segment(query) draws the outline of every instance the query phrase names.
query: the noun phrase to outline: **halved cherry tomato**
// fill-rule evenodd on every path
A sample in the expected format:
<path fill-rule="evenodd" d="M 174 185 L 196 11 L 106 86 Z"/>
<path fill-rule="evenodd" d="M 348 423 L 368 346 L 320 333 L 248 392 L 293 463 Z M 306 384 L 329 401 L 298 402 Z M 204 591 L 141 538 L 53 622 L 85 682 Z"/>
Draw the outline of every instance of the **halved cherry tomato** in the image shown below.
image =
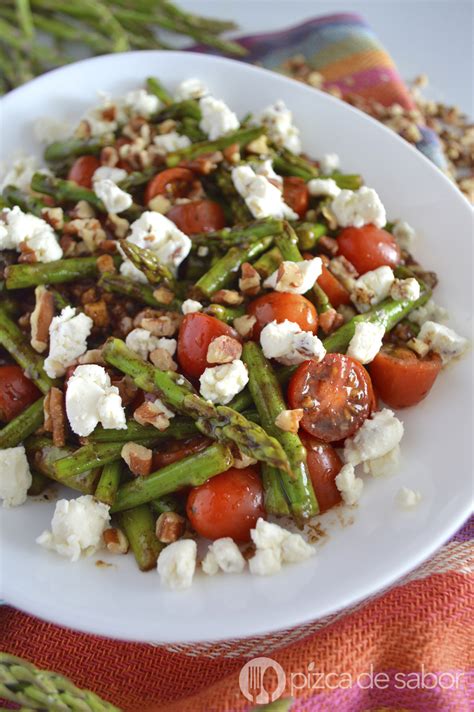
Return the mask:
<path fill-rule="evenodd" d="M 337 309 L 342 304 L 351 304 L 350 294 L 334 275 L 330 272 L 326 265 L 329 261 L 324 255 L 320 257 L 323 261 L 322 272 L 317 281 L 319 285 L 327 295 L 332 306 Z"/>
<path fill-rule="evenodd" d="M 174 198 L 182 197 L 186 197 L 196 179 L 192 171 L 186 168 L 180 167 L 173 167 L 165 170 L 153 177 L 148 183 L 146 187 L 144 196 L 145 204 L 148 204 L 151 199 L 158 195 L 162 195 Z"/>
<path fill-rule="evenodd" d="M 369 369 L 374 385 L 381 399 L 389 406 L 393 408 L 401 408 L 415 405 L 425 398 L 431 389 L 442 367 L 442 359 L 436 354 L 432 353 L 423 358 L 419 358 L 415 353 L 406 347 L 386 344 L 371 363 Z"/>
<path fill-rule="evenodd" d="M 307 452 L 307 461 L 309 472 L 321 514 L 337 504 L 341 501 L 341 495 L 335 483 L 335 479 L 342 468 L 343 462 L 332 445 L 323 442 L 301 431 L 300 435 L 302 442 Z"/>
<path fill-rule="evenodd" d="M 384 265 L 395 267 L 400 261 L 400 248 L 391 234 L 385 230 L 378 228 L 373 225 L 367 225 L 361 228 L 349 227 L 342 230 L 337 238 L 339 253 L 352 263 L 357 270 L 361 274 Z"/>
<path fill-rule="evenodd" d="M 4 365 L 0 367 L 0 421 L 7 422 L 12 420 L 42 395 L 33 382 L 25 376 L 21 367 L 17 365 Z"/>
<path fill-rule="evenodd" d="M 302 330 L 317 333 L 318 318 L 316 309 L 312 303 L 302 295 L 279 292 L 271 292 L 252 301 L 247 308 L 247 313 L 255 317 L 257 321 L 252 329 L 252 339 L 258 339 L 261 331 L 265 325 L 275 320 L 279 323 L 288 320 L 297 323 Z"/>
<path fill-rule="evenodd" d="M 166 213 L 166 217 L 173 221 L 185 234 L 190 235 L 218 230 L 222 229 L 225 225 L 226 221 L 224 212 L 221 206 L 217 203 L 210 200 L 196 200 L 191 202 L 175 205 Z"/>
<path fill-rule="evenodd" d="M 203 373 L 207 366 L 216 365 L 207 363 L 207 353 L 210 343 L 218 337 L 224 335 L 238 337 L 235 331 L 229 326 L 215 317 L 200 313 L 193 313 L 185 316 L 180 327 L 178 339 L 177 354 L 178 362 L 185 373 L 191 378 L 198 378 Z"/>
<path fill-rule="evenodd" d="M 266 517 L 263 494 L 263 489 L 259 474 L 258 467 L 249 467 L 242 469 L 232 468 L 210 479 L 204 484 L 193 489 L 188 496 L 186 511 L 191 524 L 198 534 L 206 538 L 214 540 L 223 537 L 229 537 L 240 542 L 248 541 L 250 537 L 250 531 L 255 525 L 259 517 Z"/>
<path fill-rule="evenodd" d="M 354 434 L 370 414 L 374 401 L 373 391 L 370 377 L 362 365 L 350 357 L 336 353 L 330 353 L 319 363 L 314 360 L 303 362 L 291 378 L 288 389 L 288 398 L 291 408 L 304 408 L 304 413 L 301 423 L 303 430 L 325 442 L 333 442 L 341 440 Z"/>
<path fill-rule="evenodd" d="M 297 213 L 300 218 L 304 217 L 308 209 L 309 199 L 309 193 L 305 181 L 301 178 L 292 176 L 288 176 L 283 178 L 283 198 L 285 203 Z"/>
<path fill-rule="evenodd" d="M 95 156 L 89 155 L 79 157 L 75 160 L 70 169 L 68 174 L 67 179 L 74 182 L 79 185 L 89 189 L 92 187 L 92 178 L 94 173 L 101 165 L 99 160 Z"/>
<path fill-rule="evenodd" d="M 181 460 L 208 447 L 212 443 L 210 439 L 204 436 L 197 436 L 197 437 L 182 441 L 171 441 L 164 446 L 161 450 L 153 452 L 153 457 L 152 464 L 153 470 L 156 470 Z"/>

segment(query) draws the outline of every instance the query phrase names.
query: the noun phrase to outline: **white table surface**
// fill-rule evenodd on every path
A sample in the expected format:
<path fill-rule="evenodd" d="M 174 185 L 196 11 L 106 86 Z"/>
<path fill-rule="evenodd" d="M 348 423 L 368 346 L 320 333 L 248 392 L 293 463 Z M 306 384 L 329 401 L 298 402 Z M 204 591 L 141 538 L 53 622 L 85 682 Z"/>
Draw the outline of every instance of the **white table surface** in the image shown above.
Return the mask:
<path fill-rule="evenodd" d="M 285 28 L 312 17 L 339 12 L 357 12 L 367 20 L 396 62 L 403 78 L 410 79 L 421 73 L 426 73 L 430 80 L 429 96 L 446 103 L 456 104 L 469 114 L 473 115 L 474 67 L 474 33 L 473 29 L 474 3 L 468 0 L 376 0 L 357 2 L 335 0 L 322 2 L 307 0 L 178 0 L 180 6 L 204 15 L 233 19 L 240 25 L 240 34 L 257 33 Z"/>

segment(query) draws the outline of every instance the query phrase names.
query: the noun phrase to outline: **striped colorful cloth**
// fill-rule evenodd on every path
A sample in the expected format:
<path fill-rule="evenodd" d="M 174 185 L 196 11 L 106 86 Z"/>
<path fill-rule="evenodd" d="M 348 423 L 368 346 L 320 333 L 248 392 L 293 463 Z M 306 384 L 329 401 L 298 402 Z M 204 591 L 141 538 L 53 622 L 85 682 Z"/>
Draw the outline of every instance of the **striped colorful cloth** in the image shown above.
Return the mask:
<path fill-rule="evenodd" d="M 153 646 L 118 642 L 71 631 L 38 620 L 8 606 L 0 607 L 0 649 L 70 677 L 79 687 L 88 687 L 128 712 L 235 712 L 253 707 L 240 691 L 239 675 L 244 664 L 263 655 L 281 665 L 286 679 L 285 693 L 296 697 L 291 712 L 345 712 L 415 710 L 422 712 L 474 710 L 473 688 L 468 677 L 473 668 L 473 556 L 474 520 L 472 520 L 429 561 L 387 591 L 348 610 L 296 628 L 249 639 L 187 645 Z M 410 106 L 410 97 L 391 59 L 366 23 L 356 15 L 342 14 L 312 20 L 285 32 L 243 38 L 242 42 L 250 51 L 249 60 L 273 69 L 295 53 L 303 53 L 326 79 L 326 86 L 376 99 L 382 103 Z M 418 147 L 443 168 L 443 160 L 437 138 L 422 126 L 423 141 Z"/>

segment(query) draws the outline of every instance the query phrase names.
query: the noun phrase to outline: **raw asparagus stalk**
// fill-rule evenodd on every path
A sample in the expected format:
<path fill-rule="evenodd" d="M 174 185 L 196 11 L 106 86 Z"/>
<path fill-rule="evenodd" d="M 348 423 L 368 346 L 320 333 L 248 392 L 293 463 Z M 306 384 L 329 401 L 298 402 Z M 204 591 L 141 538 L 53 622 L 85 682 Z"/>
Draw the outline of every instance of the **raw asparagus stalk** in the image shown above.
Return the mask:
<path fill-rule="evenodd" d="M 290 512 L 287 501 L 284 494 L 281 482 L 280 475 L 278 470 L 263 463 L 261 471 L 262 480 L 264 492 L 264 497 L 265 509 L 268 514 L 272 514 L 276 516 L 289 516 Z"/>
<path fill-rule="evenodd" d="M 6 425 L 0 432 L 0 449 L 11 448 L 19 444 L 38 429 L 43 424 L 44 416 L 43 406 L 44 398 L 40 398 L 27 408 L 20 414 Z"/>
<path fill-rule="evenodd" d="M 95 497 L 100 501 L 111 506 L 113 505 L 120 483 L 122 472 L 122 461 L 116 461 L 111 463 L 104 465 L 95 493 Z"/>
<path fill-rule="evenodd" d="M 155 528 L 155 521 L 152 513 L 148 505 L 143 505 L 122 513 L 119 519 L 119 523 L 123 529 L 127 537 L 139 568 L 142 571 L 148 571 L 155 568 L 158 556 L 163 547 L 156 537 Z"/>
<path fill-rule="evenodd" d="M 278 440 L 287 454 L 290 465 L 290 472 L 280 471 L 281 482 L 288 501 L 290 510 L 295 518 L 300 523 L 317 513 L 318 506 L 307 467 L 306 460 L 306 452 L 297 434 L 281 430 L 275 424 L 275 419 L 286 407 L 278 380 L 271 366 L 264 356 L 259 346 L 253 342 L 248 342 L 244 345 L 242 357 L 249 371 L 249 388 L 261 419 L 263 427 Z M 277 480 L 272 477 L 271 486 L 276 488 L 280 485 Z M 277 501 L 281 498 L 275 492 L 273 499 Z"/>
<path fill-rule="evenodd" d="M 42 474 L 60 483 L 84 494 L 95 494 L 96 484 L 100 474 L 100 470 L 96 468 L 90 469 L 77 475 L 67 476 L 62 476 L 57 473 L 54 467 L 56 461 L 62 458 L 74 458 L 75 448 L 66 445 L 60 448 L 53 445 L 52 440 L 44 436 L 30 436 L 25 442 L 25 448 L 28 456 L 34 467 Z"/>
<path fill-rule="evenodd" d="M 152 426 L 144 426 L 131 419 L 127 421 L 127 428 L 122 430 L 103 429 L 102 426 L 97 426 L 93 433 L 86 438 L 87 442 L 95 442 L 99 443 L 104 442 L 124 442 L 136 441 L 141 442 L 152 437 L 158 440 L 173 438 L 178 440 L 188 438 L 198 434 L 194 421 L 187 418 L 176 417 L 171 420 L 169 427 L 164 431 L 159 431 Z"/>
<path fill-rule="evenodd" d="M 25 373 L 38 387 L 45 395 L 55 383 L 44 371 L 44 360 L 27 342 L 24 335 L 18 327 L 7 314 L 0 304 L 0 345 L 5 348 L 16 362 L 21 366 Z"/>
<path fill-rule="evenodd" d="M 169 305 L 158 301 L 154 296 L 155 289 L 149 285 L 135 282 L 128 278 L 123 276 L 110 273 L 104 273 L 98 281 L 98 285 L 103 289 L 108 292 L 120 294 L 152 307 L 169 311 L 181 311 L 181 302 L 175 298 Z"/>
<path fill-rule="evenodd" d="M 246 246 L 250 243 L 257 241 L 265 237 L 279 234 L 283 229 L 283 221 L 273 218 L 266 218 L 268 219 L 258 220 L 244 226 L 228 227 L 221 230 L 194 235 L 192 238 L 194 247 L 202 245 L 228 248 L 234 246 Z"/>
<path fill-rule="evenodd" d="M 62 141 L 53 142 L 47 146 L 44 153 L 44 157 L 47 162 L 57 162 L 84 155 L 98 155 L 106 143 L 104 138 L 91 138 L 89 139 L 70 139 Z"/>
<path fill-rule="evenodd" d="M 185 487 L 200 485 L 210 478 L 230 468 L 233 463 L 233 457 L 229 448 L 221 443 L 215 443 L 204 450 L 169 465 L 149 475 L 145 478 L 138 478 L 125 484 L 118 490 L 115 502 L 111 510 L 113 512 L 119 512 L 144 504 L 168 494 L 173 493 Z"/>
<path fill-rule="evenodd" d="M 140 271 L 144 273 L 150 283 L 155 284 L 164 284 L 169 287 L 172 291 L 176 291 L 177 287 L 176 281 L 171 271 L 161 263 L 152 250 L 141 248 L 129 241 L 121 239 L 120 243 L 122 250 L 129 259 Z"/>
<path fill-rule="evenodd" d="M 6 283 L 7 289 L 20 289 L 45 284 L 58 284 L 96 277 L 99 273 L 97 266 L 97 257 L 84 257 L 82 258 L 67 258 L 47 263 L 17 264 L 9 266 L 6 270 Z M 115 255 L 114 261 L 117 266 L 120 262 L 120 257 Z"/>
<path fill-rule="evenodd" d="M 241 414 L 228 407 L 211 404 L 195 394 L 181 376 L 159 370 L 145 362 L 125 345 L 123 341 L 111 338 L 107 342 L 103 351 L 103 357 L 111 365 L 131 376 L 139 387 L 148 392 L 156 392 L 163 401 L 174 410 L 191 417 L 196 423 L 198 430 L 209 437 L 224 443 L 235 443 L 243 453 L 285 470 L 289 468 L 288 460 L 279 442 L 257 425 L 249 423 Z"/>
<path fill-rule="evenodd" d="M 56 476 L 62 480 L 78 475 L 95 467 L 100 467 L 119 460 L 124 443 L 122 442 L 112 442 L 90 443 L 76 450 L 72 454 L 57 460 L 52 466 L 52 470 Z M 151 437 L 140 441 L 140 444 L 147 446 L 153 445 L 157 440 L 156 436 L 152 435 Z"/>
<path fill-rule="evenodd" d="M 153 77 L 149 77 L 146 81 L 146 87 L 149 93 L 154 94 L 166 107 L 173 103 L 173 99 L 169 93 L 157 79 Z"/>
<path fill-rule="evenodd" d="M 167 165 L 171 167 L 178 165 L 179 161 L 193 159 L 201 155 L 208 153 L 214 153 L 234 144 L 238 144 L 242 147 L 264 134 L 264 129 L 260 127 L 239 129 L 232 133 L 221 137 L 213 141 L 206 141 L 193 144 L 167 156 Z"/>

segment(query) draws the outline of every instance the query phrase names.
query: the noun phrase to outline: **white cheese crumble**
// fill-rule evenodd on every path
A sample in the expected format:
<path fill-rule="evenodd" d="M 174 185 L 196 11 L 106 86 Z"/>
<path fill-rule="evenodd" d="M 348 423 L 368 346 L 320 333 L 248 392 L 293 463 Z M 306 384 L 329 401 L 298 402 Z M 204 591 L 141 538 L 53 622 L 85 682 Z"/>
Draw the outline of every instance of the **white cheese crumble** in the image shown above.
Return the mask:
<path fill-rule="evenodd" d="M 93 184 L 99 181 L 105 180 L 109 180 L 117 184 L 118 183 L 126 178 L 128 174 L 124 169 L 115 167 L 105 166 L 99 166 L 95 171 L 92 177 L 92 182 Z"/>
<path fill-rule="evenodd" d="M 199 312 L 203 309 L 202 303 L 196 300 L 190 299 L 186 299 L 182 304 L 181 308 L 184 315 Z"/>
<path fill-rule="evenodd" d="M 47 263 L 61 259 L 63 252 L 58 242 L 53 228 L 44 220 L 29 213 L 25 213 L 16 205 L 13 209 L 6 208 L 2 211 L 0 225 L 3 228 L 0 233 L 0 250 L 7 249 L 15 249 L 19 252 L 21 243 L 26 244 L 29 249 L 33 250 L 38 262 Z"/>
<path fill-rule="evenodd" d="M 203 571 L 209 575 L 212 575 L 220 569 L 226 573 L 241 573 L 245 567 L 245 560 L 236 543 L 229 536 L 215 540 L 209 547 L 208 552 L 202 563 Z"/>
<path fill-rule="evenodd" d="M 458 335 L 455 331 L 448 327 L 437 323 L 433 321 L 426 321 L 423 324 L 417 337 L 418 340 L 425 343 L 429 348 L 440 356 L 444 365 L 452 359 L 461 355 L 466 351 L 468 344 L 468 340 Z"/>
<path fill-rule="evenodd" d="M 2 163 L 0 171 L 1 175 L 0 182 L 0 192 L 7 186 L 12 185 L 24 192 L 29 192 L 32 177 L 37 172 L 50 174 L 50 170 L 40 167 L 38 159 L 34 156 L 20 156 L 14 160 L 12 164 L 6 167 L 6 163 Z"/>
<path fill-rule="evenodd" d="M 351 294 L 351 299 L 360 313 L 366 312 L 389 296 L 392 287 L 395 279 L 393 271 L 389 266 L 384 265 L 373 270 L 367 272 L 355 280 Z"/>
<path fill-rule="evenodd" d="M 128 92 L 124 98 L 124 104 L 131 114 L 139 115 L 144 118 L 148 118 L 155 113 L 161 108 L 161 101 L 156 95 L 149 93 L 144 88 L 140 88 Z"/>
<path fill-rule="evenodd" d="M 236 359 L 230 363 L 206 368 L 200 378 L 200 394 L 207 400 L 224 405 L 230 402 L 234 396 L 241 392 L 247 384 L 249 379 L 247 368 L 241 359 Z"/>
<path fill-rule="evenodd" d="M 156 146 L 160 153 L 165 154 L 180 150 L 180 149 L 185 148 L 191 145 L 190 139 L 186 135 L 181 135 L 175 131 L 171 131 L 171 132 L 155 136 L 153 140 L 154 145 Z"/>
<path fill-rule="evenodd" d="M 355 476 L 354 467 L 353 465 L 348 463 L 343 466 L 335 479 L 336 486 L 341 494 L 343 501 L 349 505 L 353 505 L 357 503 L 360 498 L 364 485 L 364 483 L 362 479 Z"/>
<path fill-rule="evenodd" d="M 367 461 L 363 463 L 363 471 L 375 477 L 386 477 L 392 475 L 398 469 L 400 462 L 400 446 L 397 444 L 394 448 L 384 455 Z"/>
<path fill-rule="evenodd" d="M 200 99 L 199 104 L 202 117 L 199 125 L 201 129 L 208 137 L 212 141 L 239 128 L 239 122 L 235 113 L 223 101 L 211 96 L 205 96 Z"/>
<path fill-rule="evenodd" d="M 340 157 L 335 153 L 329 153 L 323 155 L 319 162 L 319 167 L 322 174 L 326 175 L 331 173 L 337 170 L 340 166 Z"/>
<path fill-rule="evenodd" d="M 281 569 L 282 564 L 281 557 L 281 549 L 272 548 L 268 549 L 257 549 L 254 556 L 249 561 L 249 570 L 254 575 L 266 576 L 278 573 Z"/>
<path fill-rule="evenodd" d="M 51 524 L 51 531 L 44 531 L 35 541 L 47 549 L 53 550 L 74 562 L 78 561 L 82 554 L 91 555 L 103 546 L 103 533 L 110 523 L 109 506 L 97 501 L 90 495 L 84 495 L 72 500 L 59 500 L 56 504 Z"/>
<path fill-rule="evenodd" d="M 369 419 L 365 420 L 362 426 L 352 438 L 346 439 L 344 446 L 344 461 L 354 465 L 386 455 L 400 443 L 404 430 L 403 424 L 390 409 L 385 409 L 374 413 Z"/>
<path fill-rule="evenodd" d="M 425 321 L 443 322 L 447 320 L 449 315 L 446 309 L 438 305 L 431 298 L 424 305 L 409 313 L 409 319 L 420 326 L 422 326 Z"/>
<path fill-rule="evenodd" d="M 360 228 L 367 224 L 372 224 L 381 229 L 386 223 L 386 212 L 380 198 L 375 190 L 366 186 L 362 186 L 358 190 L 354 191 L 344 189 L 334 198 L 331 204 L 331 210 L 339 226 L 344 227 L 352 226 Z"/>
<path fill-rule="evenodd" d="M 0 497 L 3 501 L 3 507 L 6 508 L 18 506 L 24 503 L 27 498 L 27 492 L 32 483 L 32 477 L 29 466 L 24 447 L 21 445 L 19 446 L 0 450 Z"/>
<path fill-rule="evenodd" d="M 58 141 L 63 141 L 71 136 L 72 132 L 72 127 L 68 122 L 49 116 L 38 117 L 33 126 L 33 132 L 35 137 L 39 142 L 48 144 Z"/>
<path fill-rule="evenodd" d="M 356 324 L 354 334 L 350 341 L 346 354 L 363 364 L 370 363 L 379 352 L 382 346 L 382 340 L 386 330 L 382 324 L 369 322 L 360 322 Z"/>
<path fill-rule="evenodd" d="M 232 181 L 237 191 L 245 201 L 246 204 L 253 217 L 258 218 L 270 217 L 292 219 L 297 219 L 297 214 L 284 202 L 281 191 L 274 185 L 263 175 L 258 174 L 248 165 L 237 166 L 232 169 Z"/>
<path fill-rule="evenodd" d="M 408 223 L 404 221 L 397 221 L 393 228 L 392 233 L 397 242 L 400 247 L 405 250 L 410 251 L 416 238 L 416 232 L 412 226 Z"/>
<path fill-rule="evenodd" d="M 288 320 L 278 323 L 274 320 L 263 328 L 260 335 L 260 342 L 264 355 L 268 359 L 272 358 L 285 365 L 296 365 L 310 359 L 320 361 L 326 356 L 326 351 L 320 339 L 312 333 L 307 331 L 302 331 L 298 324 Z"/>
<path fill-rule="evenodd" d="M 175 94 L 175 102 L 184 101 L 190 99 L 199 99 L 210 93 L 206 85 L 198 78 L 189 78 L 181 82 L 176 89 Z"/>
<path fill-rule="evenodd" d="M 191 586 L 196 567 L 197 549 L 196 542 L 190 539 L 181 539 L 166 546 L 161 552 L 158 558 L 157 569 L 161 582 L 169 588 L 173 590 L 183 590 Z"/>
<path fill-rule="evenodd" d="M 422 498 L 421 494 L 419 491 L 411 489 L 406 487 L 402 487 L 397 493 L 396 497 L 396 501 L 399 506 L 404 509 L 409 510 L 413 509 L 418 506 Z"/>
<path fill-rule="evenodd" d="M 50 343 L 49 354 L 44 363 L 45 370 L 48 376 L 55 378 L 64 375 L 66 368 L 87 350 L 87 339 L 90 335 L 93 324 L 92 319 L 83 313 L 76 314 L 76 309 L 68 306 L 62 310 L 61 314 L 53 318 L 49 328 Z"/>
<path fill-rule="evenodd" d="M 113 214 L 121 213 L 131 207 L 133 200 L 131 195 L 117 186 L 116 183 L 109 179 L 95 180 L 93 186 L 94 193 L 102 202 L 107 212 Z"/>
<path fill-rule="evenodd" d="M 259 118 L 260 122 L 266 127 L 270 137 L 273 142 L 286 148 L 296 154 L 301 154 L 302 146 L 299 131 L 293 123 L 293 115 L 282 100 L 278 101 L 264 109 Z"/>
<path fill-rule="evenodd" d="M 329 197 L 334 198 L 338 196 L 341 190 L 332 178 L 316 178 L 310 180 L 307 184 L 309 194 L 315 197 Z"/>
<path fill-rule="evenodd" d="M 413 278 L 409 278 L 405 279 L 395 279 L 390 290 L 390 295 L 393 300 L 406 300 L 416 301 L 420 296 L 421 291 L 420 289 L 420 285 L 417 279 Z"/>
<path fill-rule="evenodd" d="M 176 353 L 177 340 L 165 337 L 156 337 L 148 330 L 141 328 L 134 328 L 127 336 L 125 340 L 126 346 L 139 355 L 142 359 L 147 360 L 150 353 L 158 348 L 163 348 L 172 356 Z"/>
<path fill-rule="evenodd" d="M 271 159 L 266 159 L 254 167 L 257 174 L 262 176 L 275 182 L 282 186 L 283 182 L 283 178 L 274 171 L 273 167 L 273 163 Z"/>
<path fill-rule="evenodd" d="M 99 105 L 91 108 L 82 116 L 83 120 L 87 121 L 90 130 L 91 136 L 98 137 L 114 132 L 118 127 L 119 124 L 125 123 L 127 116 L 121 101 L 113 101 L 109 94 L 102 92 L 98 92 L 100 101 Z"/>
<path fill-rule="evenodd" d="M 264 281 L 263 286 L 278 292 L 284 292 L 296 294 L 304 294 L 312 288 L 322 272 L 322 261 L 320 257 L 314 257 L 314 258 L 297 262 L 288 262 L 284 261 L 277 270 L 276 270 Z M 298 278 L 293 285 L 287 280 L 285 280 L 285 269 L 287 264 L 292 271 L 297 267 L 296 275 Z"/>
<path fill-rule="evenodd" d="M 88 364 L 77 366 L 67 385 L 65 402 L 67 415 L 72 431 L 82 437 L 88 436 L 100 422 L 105 429 L 126 429 L 125 413 L 118 389 L 111 385 L 110 377 L 102 366 Z"/>
<path fill-rule="evenodd" d="M 256 547 L 256 553 L 249 561 L 250 573 L 257 575 L 271 575 L 278 572 L 281 568 L 282 563 L 298 563 L 311 557 L 315 552 L 314 548 L 307 543 L 300 534 L 292 533 L 276 524 L 266 521 L 259 517 L 255 528 L 251 530 L 251 537 Z"/>

